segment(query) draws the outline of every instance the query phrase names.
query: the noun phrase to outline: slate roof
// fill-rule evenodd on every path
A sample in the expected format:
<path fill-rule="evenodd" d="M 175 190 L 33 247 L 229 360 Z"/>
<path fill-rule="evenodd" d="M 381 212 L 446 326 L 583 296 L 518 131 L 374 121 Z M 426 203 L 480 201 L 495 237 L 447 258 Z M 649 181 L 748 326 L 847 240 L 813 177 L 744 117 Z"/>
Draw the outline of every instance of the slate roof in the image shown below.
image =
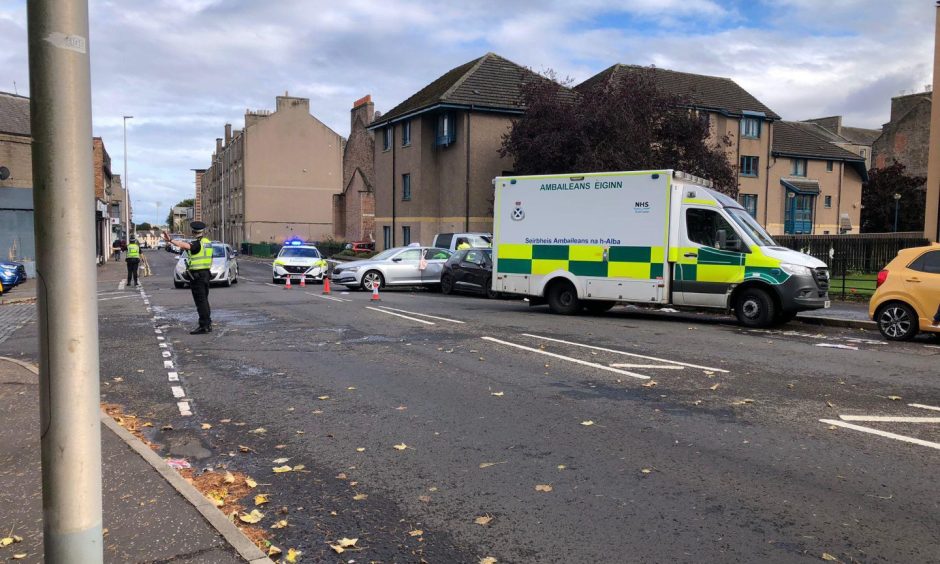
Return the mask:
<path fill-rule="evenodd" d="M 450 104 L 468 107 L 472 105 L 481 109 L 499 110 L 522 113 L 524 110 L 521 86 L 528 80 L 548 80 L 530 70 L 493 53 L 488 54 L 452 69 L 432 82 L 386 113 L 375 119 L 369 127 L 372 128 L 440 104 Z"/>
<path fill-rule="evenodd" d="M 881 135 L 882 131 L 879 129 L 872 129 L 842 126 L 841 129 L 841 135 L 851 143 L 863 145 L 872 145 L 875 140 Z"/>
<path fill-rule="evenodd" d="M 843 139 L 813 123 L 785 121 L 781 121 L 774 125 L 772 153 L 778 154 L 830 160 L 851 161 L 857 161 L 864 162 L 864 158 L 834 144 L 829 137 Z"/>
<path fill-rule="evenodd" d="M 5 92 L 0 92 L 0 133 L 29 136 L 31 135 L 30 124 L 29 98 Z"/>
<path fill-rule="evenodd" d="M 770 119 L 779 120 L 780 116 L 774 112 L 739 85 L 729 78 L 702 75 L 644 66 L 616 64 L 577 85 L 574 90 L 581 90 L 593 87 L 602 81 L 616 79 L 629 73 L 652 71 L 653 78 L 659 88 L 667 93 L 687 97 L 693 107 L 723 112 L 733 115 L 741 115 L 744 111 L 763 112 Z"/>

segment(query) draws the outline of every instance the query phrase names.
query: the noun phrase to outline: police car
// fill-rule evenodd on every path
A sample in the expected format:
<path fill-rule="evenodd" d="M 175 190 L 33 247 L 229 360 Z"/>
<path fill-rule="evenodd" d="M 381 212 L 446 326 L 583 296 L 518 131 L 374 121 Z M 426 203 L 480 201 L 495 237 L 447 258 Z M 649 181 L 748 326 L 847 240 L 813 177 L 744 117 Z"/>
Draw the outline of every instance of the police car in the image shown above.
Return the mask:
<path fill-rule="evenodd" d="M 302 277 L 309 281 L 322 281 L 327 272 L 327 263 L 314 245 L 307 244 L 300 240 L 295 239 L 286 241 L 272 264 L 272 283 L 285 283 L 289 276 L 292 281 L 298 280 Z"/>

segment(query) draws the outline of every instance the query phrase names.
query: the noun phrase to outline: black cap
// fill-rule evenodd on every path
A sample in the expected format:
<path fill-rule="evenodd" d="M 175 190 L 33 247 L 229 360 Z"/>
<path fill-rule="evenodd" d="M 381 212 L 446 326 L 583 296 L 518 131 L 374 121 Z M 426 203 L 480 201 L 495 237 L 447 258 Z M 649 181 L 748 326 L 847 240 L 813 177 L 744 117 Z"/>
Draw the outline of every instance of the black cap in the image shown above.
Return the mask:
<path fill-rule="evenodd" d="M 200 221 L 194 221 L 190 223 L 190 226 L 193 231 L 202 231 L 206 229 L 206 225 L 202 222 Z"/>

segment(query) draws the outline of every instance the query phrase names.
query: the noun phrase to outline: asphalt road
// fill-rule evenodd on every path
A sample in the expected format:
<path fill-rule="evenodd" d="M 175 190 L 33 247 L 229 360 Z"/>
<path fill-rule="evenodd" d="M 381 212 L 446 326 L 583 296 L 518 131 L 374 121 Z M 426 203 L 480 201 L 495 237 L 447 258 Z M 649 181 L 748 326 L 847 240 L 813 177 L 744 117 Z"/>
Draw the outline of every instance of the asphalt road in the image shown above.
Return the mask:
<path fill-rule="evenodd" d="M 368 293 L 336 289 L 327 300 L 318 284 L 288 290 L 270 285 L 270 265 L 241 259 L 239 285 L 210 291 L 215 331 L 209 336 L 188 336 L 197 319 L 189 291 L 172 289 L 170 254 L 147 253 L 155 275 L 143 281 L 152 312 L 137 291 L 100 288 L 103 399 L 154 421 L 151 437 L 169 453 L 188 456 L 198 468 L 223 467 L 249 473 L 270 496 L 263 527 L 285 517 L 291 526 L 271 531 L 276 546 L 299 548 L 310 561 L 477 562 L 488 555 L 502 562 L 817 562 L 826 555 L 845 562 L 940 562 L 940 495 L 935 479 L 940 465 L 940 340 L 888 345 L 875 332 L 791 324 L 778 331 L 745 330 L 724 317 L 620 308 L 601 316 L 558 317 L 518 300 L 495 300 L 408 290 L 388 290 L 373 304 Z M 337 556 L 327 544 L 342 537 L 357 538 L 360 550 Z M 303 471 L 274 474 L 274 460 L 283 457 Z M 179 415 L 181 398 L 194 415 Z"/>

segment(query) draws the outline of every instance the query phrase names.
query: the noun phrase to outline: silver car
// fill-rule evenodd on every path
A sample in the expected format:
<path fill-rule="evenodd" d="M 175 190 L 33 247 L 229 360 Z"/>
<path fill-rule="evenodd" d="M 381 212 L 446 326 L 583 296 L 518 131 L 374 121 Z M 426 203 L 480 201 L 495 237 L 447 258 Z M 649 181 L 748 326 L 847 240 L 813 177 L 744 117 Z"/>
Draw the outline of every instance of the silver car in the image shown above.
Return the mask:
<path fill-rule="evenodd" d="M 238 266 L 236 258 L 237 254 L 229 245 L 214 241 L 212 243 L 213 252 L 210 270 L 211 275 L 210 284 L 222 284 L 229 287 L 238 282 Z M 174 286 L 178 289 L 183 288 L 189 284 L 190 280 L 188 274 L 186 262 L 186 253 L 180 255 L 174 271 Z"/>
<path fill-rule="evenodd" d="M 440 284 L 443 265 L 450 256 L 450 251 L 441 248 L 410 246 L 388 249 L 369 259 L 337 264 L 334 268 L 331 277 L 331 282 L 351 288 L 361 288 L 369 291 L 377 284 L 380 288 L 391 285 L 412 286 L 435 286 Z"/>

